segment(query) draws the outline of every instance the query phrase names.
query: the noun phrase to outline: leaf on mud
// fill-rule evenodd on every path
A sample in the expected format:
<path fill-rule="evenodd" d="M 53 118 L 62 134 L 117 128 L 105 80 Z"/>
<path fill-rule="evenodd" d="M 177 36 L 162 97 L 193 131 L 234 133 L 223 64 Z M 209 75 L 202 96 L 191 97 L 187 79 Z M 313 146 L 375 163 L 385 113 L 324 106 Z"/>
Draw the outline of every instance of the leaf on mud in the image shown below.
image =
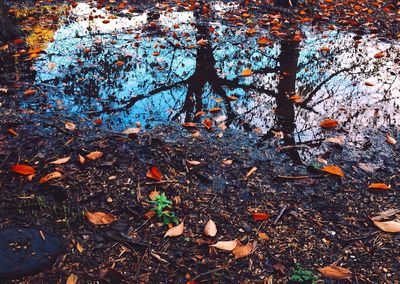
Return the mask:
<path fill-rule="evenodd" d="M 222 164 L 227 165 L 231 165 L 233 162 L 233 160 L 231 159 L 224 159 L 223 161 L 222 159 Z"/>
<path fill-rule="evenodd" d="M 352 273 L 349 269 L 340 267 L 339 266 L 331 265 L 333 266 L 328 266 L 321 268 L 318 269 L 325 277 L 338 280 L 342 280 L 351 279 L 352 277 Z"/>
<path fill-rule="evenodd" d="M 257 169 L 257 167 L 254 167 L 250 169 L 245 176 L 246 179 L 252 175 Z"/>
<path fill-rule="evenodd" d="M 215 108 L 210 108 L 208 111 L 211 113 L 216 113 L 221 111 L 221 108 L 217 107 L 213 107 Z"/>
<path fill-rule="evenodd" d="M 176 226 L 171 228 L 165 233 L 164 237 L 176 237 L 182 235 L 184 230 L 184 222 L 181 222 L 180 224 Z"/>
<path fill-rule="evenodd" d="M 367 187 L 370 189 L 378 189 L 387 190 L 391 188 L 391 185 L 387 185 L 384 183 L 372 183 Z"/>
<path fill-rule="evenodd" d="M 384 221 L 384 222 L 372 220 L 375 225 L 376 226 L 380 229 L 385 232 L 392 233 L 400 233 L 400 222 L 398 221 L 393 220 L 391 221 Z"/>
<path fill-rule="evenodd" d="M 320 122 L 320 127 L 325 128 L 333 128 L 337 126 L 338 125 L 338 121 L 330 119 L 327 119 Z"/>
<path fill-rule="evenodd" d="M 125 129 L 122 133 L 128 135 L 137 134 L 139 133 L 141 129 L 139 128 L 129 128 Z"/>
<path fill-rule="evenodd" d="M 319 50 L 319 51 L 324 52 L 330 52 L 330 48 L 328 47 L 321 47 Z"/>
<path fill-rule="evenodd" d="M 386 136 L 387 143 L 393 145 L 397 143 L 396 139 L 392 137 L 390 133 L 387 133 Z"/>
<path fill-rule="evenodd" d="M 400 213 L 400 210 L 398 209 L 389 209 L 379 213 L 379 215 L 372 217 L 371 220 L 376 221 L 380 221 L 388 218 L 396 214 Z"/>
<path fill-rule="evenodd" d="M 86 160 L 85 159 L 82 155 L 78 154 L 78 160 L 81 165 L 83 165 L 84 164 Z"/>
<path fill-rule="evenodd" d="M 199 165 L 202 163 L 200 161 L 192 160 L 186 160 L 187 164 L 194 166 Z"/>
<path fill-rule="evenodd" d="M 71 131 L 74 131 L 76 129 L 76 125 L 74 123 L 70 122 L 66 122 L 65 124 L 65 128 Z"/>
<path fill-rule="evenodd" d="M 161 195 L 159 193 L 157 190 L 152 190 L 154 191 L 151 191 L 149 195 L 148 194 L 149 199 L 153 201 L 156 200 L 156 197 Z"/>
<path fill-rule="evenodd" d="M 241 72 L 241 76 L 246 77 L 251 76 L 253 74 L 252 70 L 248 69 L 246 69 Z"/>
<path fill-rule="evenodd" d="M 35 174 L 35 169 L 33 167 L 26 165 L 20 164 L 16 164 L 11 167 L 11 171 L 12 171 L 19 174 L 24 175 L 31 175 Z"/>
<path fill-rule="evenodd" d="M 247 256 L 252 252 L 254 247 L 253 243 L 249 242 L 244 246 L 239 245 L 235 247 L 236 248 L 232 251 L 233 255 L 234 253 L 235 259 L 242 258 Z"/>
<path fill-rule="evenodd" d="M 45 183 L 50 180 L 58 178 L 59 178 L 63 175 L 60 172 L 56 171 L 51 173 L 50 173 L 43 177 L 39 180 L 39 184 L 41 184 Z"/>
<path fill-rule="evenodd" d="M 181 124 L 183 125 L 181 126 L 186 127 L 190 127 L 197 128 L 197 124 L 193 122 L 186 122 Z"/>
<path fill-rule="evenodd" d="M 374 58 L 378 59 L 384 57 L 385 55 L 385 53 L 383 52 L 379 52 L 375 54 L 374 57 Z"/>
<path fill-rule="evenodd" d="M 252 213 L 252 216 L 254 220 L 259 221 L 263 221 L 269 219 L 270 215 L 266 213 L 257 212 L 253 212 L 255 213 Z"/>
<path fill-rule="evenodd" d="M 67 279 L 66 284 L 76 284 L 78 280 L 78 276 L 74 274 L 70 274 L 68 278 Z"/>
<path fill-rule="evenodd" d="M 78 244 L 77 242 L 76 247 L 78 251 L 78 252 L 82 253 L 84 249 L 83 248 L 81 244 L 79 242 Z"/>
<path fill-rule="evenodd" d="M 343 135 L 338 135 L 340 136 L 332 137 L 325 139 L 325 142 L 333 143 L 336 144 L 343 145 L 345 142 L 346 137 Z"/>
<path fill-rule="evenodd" d="M 103 152 L 98 151 L 94 151 L 85 156 L 86 159 L 92 160 L 96 160 L 102 157 L 103 156 Z"/>
<path fill-rule="evenodd" d="M 14 129 L 10 128 L 8 128 L 7 131 L 10 135 L 14 136 L 14 137 L 18 135 L 18 134 Z"/>
<path fill-rule="evenodd" d="M 92 213 L 90 212 L 86 212 L 85 215 L 88 220 L 92 223 L 96 225 L 100 225 L 109 224 L 115 221 L 115 219 L 116 219 L 114 215 L 101 212 L 96 212 Z"/>
<path fill-rule="evenodd" d="M 147 171 L 146 176 L 147 177 L 151 179 L 153 179 L 159 181 L 162 179 L 162 176 L 158 168 L 159 167 L 154 166 L 153 165 L 149 171 Z"/>
<path fill-rule="evenodd" d="M 153 210 L 149 210 L 151 211 L 147 211 L 144 215 L 144 216 L 146 219 L 150 219 L 156 216 L 157 213 Z"/>
<path fill-rule="evenodd" d="M 72 157 L 63 157 L 65 158 L 61 158 L 54 161 L 50 162 L 50 164 L 59 165 L 67 163 L 70 159 Z"/>
<path fill-rule="evenodd" d="M 334 165 L 329 165 L 331 166 L 327 166 L 321 169 L 323 171 L 327 173 L 328 173 L 342 177 L 344 176 L 344 172 L 339 167 Z"/>
<path fill-rule="evenodd" d="M 210 129 L 211 128 L 213 124 L 212 120 L 211 120 L 208 118 L 207 118 L 203 120 L 202 123 L 205 127 L 206 129 Z"/>
<path fill-rule="evenodd" d="M 27 96 L 29 96 L 34 94 L 38 91 L 34 89 L 29 89 L 25 91 L 24 90 L 24 95 Z"/>
<path fill-rule="evenodd" d="M 206 224 L 206 225 L 204 229 L 204 234 L 208 236 L 214 237 L 217 233 L 217 228 L 215 222 L 210 219 Z"/>
<path fill-rule="evenodd" d="M 209 246 L 212 247 L 222 250 L 226 251 L 230 251 L 234 250 L 237 246 L 238 245 L 238 241 L 235 239 L 236 240 L 226 241 L 219 241 L 216 243 Z"/>

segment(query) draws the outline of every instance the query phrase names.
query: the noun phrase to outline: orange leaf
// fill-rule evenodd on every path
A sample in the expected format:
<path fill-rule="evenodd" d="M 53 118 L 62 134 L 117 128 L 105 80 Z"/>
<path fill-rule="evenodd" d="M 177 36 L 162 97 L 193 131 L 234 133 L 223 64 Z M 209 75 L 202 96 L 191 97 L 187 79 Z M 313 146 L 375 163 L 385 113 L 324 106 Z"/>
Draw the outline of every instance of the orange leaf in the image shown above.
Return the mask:
<path fill-rule="evenodd" d="M 60 172 L 56 171 L 51 173 L 50 173 L 43 177 L 39 180 L 39 184 L 41 184 L 45 183 L 50 180 L 53 179 L 59 178 L 63 175 Z"/>
<path fill-rule="evenodd" d="M 98 151 L 94 151 L 85 156 L 87 159 L 92 160 L 96 160 L 102 157 L 103 156 L 103 152 Z"/>
<path fill-rule="evenodd" d="M 206 225 L 204 229 L 204 234 L 208 236 L 214 237 L 217 233 L 217 228 L 215 222 L 210 219 L 206 224 Z"/>
<path fill-rule="evenodd" d="M 221 111 L 221 108 L 217 107 L 213 107 L 215 108 L 210 108 L 209 111 L 211 113 L 216 113 Z"/>
<path fill-rule="evenodd" d="M 29 89 L 25 91 L 24 94 L 24 95 L 28 96 L 32 95 L 36 93 L 36 90 L 34 89 Z"/>
<path fill-rule="evenodd" d="M 148 194 L 149 199 L 154 201 L 155 199 L 156 201 L 156 197 L 160 195 L 158 191 L 154 190 L 152 191 L 151 191 L 149 195 Z"/>
<path fill-rule="evenodd" d="M 385 232 L 394 233 L 400 233 L 400 223 L 397 221 L 391 220 L 393 221 L 386 221 L 382 222 L 373 220 L 373 223 L 380 229 Z"/>
<path fill-rule="evenodd" d="M 14 129 L 10 128 L 6 130 L 8 131 L 7 132 L 11 135 L 14 136 L 14 137 L 18 135 L 16 131 Z"/>
<path fill-rule="evenodd" d="M 378 59 L 384 57 L 385 55 L 385 53 L 383 52 L 379 52 L 375 54 L 374 57 L 374 58 Z"/>
<path fill-rule="evenodd" d="M 328 47 L 321 47 L 319 50 L 319 51 L 324 52 L 330 52 L 330 48 Z"/>
<path fill-rule="evenodd" d="M 88 220 L 92 223 L 96 225 L 110 224 L 110 223 L 114 222 L 116 218 L 115 217 L 114 215 L 101 212 L 96 212 L 92 213 L 90 212 L 86 212 L 85 215 Z"/>
<path fill-rule="evenodd" d="M 121 66 L 125 64 L 124 61 L 118 61 L 115 63 L 117 66 Z"/>
<path fill-rule="evenodd" d="M 263 221 L 269 219 L 270 215 L 266 213 L 263 213 L 256 212 L 252 213 L 252 216 L 254 220 L 259 221 Z"/>
<path fill-rule="evenodd" d="M 183 125 L 181 126 L 186 127 L 190 127 L 197 128 L 197 124 L 193 122 L 186 122 L 181 124 Z"/>
<path fill-rule="evenodd" d="M 150 219 L 154 217 L 155 215 L 156 217 L 156 212 L 152 210 L 149 211 L 144 214 L 144 216 L 145 218 Z"/>
<path fill-rule="evenodd" d="M 334 279 L 339 280 L 351 279 L 352 277 L 352 272 L 348 269 L 333 265 L 332 266 L 328 266 L 321 268 L 318 269 L 325 277 Z"/>
<path fill-rule="evenodd" d="M 102 125 L 103 122 L 101 118 L 99 118 L 94 121 L 95 125 L 99 126 Z"/>
<path fill-rule="evenodd" d="M 82 155 L 78 154 L 78 160 L 81 165 L 83 165 L 84 164 L 86 160 L 85 159 Z"/>
<path fill-rule="evenodd" d="M 322 171 L 335 175 L 343 177 L 344 176 L 344 172 L 337 166 L 331 165 L 329 166 L 327 166 L 321 169 Z"/>
<path fill-rule="evenodd" d="M 71 157 L 64 157 L 66 158 L 61 158 L 51 162 L 49 163 L 52 164 L 59 165 L 64 164 L 69 161 Z"/>
<path fill-rule="evenodd" d="M 252 70 L 248 69 L 246 69 L 242 71 L 241 76 L 246 77 L 251 76 L 253 74 Z"/>
<path fill-rule="evenodd" d="M 210 129 L 212 127 L 213 123 L 210 119 L 207 118 L 203 120 L 202 123 L 205 127 L 205 128 Z"/>
<path fill-rule="evenodd" d="M 391 188 L 391 186 L 389 185 L 384 184 L 386 183 L 372 183 L 367 187 L 370 189 L 378 189 L 387 190 Z"/>
<path fill-rule="evenodd" d="M 66 284 L 76 284 L 78 280 L 78 276 L 74 274 L 70 274 L 68 278 L 67 279 Z"/>
<path fill-rule="evenodd" d="M 390 133 L 387 133 L 386 136 L 387 143 L 393 145 L 397 143 L 396 139 L 392 137 Z"/>
<path fill-rule="evenodd" d="M 320 124 L 321 127 L 324 128 L 332 128 L 337 126 L 338 124 L 339 123 L 335 120 L 327 119 L 328 120 L 323 120 Z"/>
<path fill-rule="evenodd" d="M 161 180 L 162 176 L 160 172 L 156 166 L 152 166 L 150 170 L 146 173 L 146 177 L 159 181 Z"/>
<path fill-rule="evenodd" d="M 65 124 L 65 128 L 69 130 L 74 131 L 76 129 L 76 125 L 74 123 L 70 122 L 66 122 Z"/>
<path fill-rule="evenodd" d="M 20 164 L 16 164 L 11 167 L 11 171 L 12 171 L 19 174 L 24 175 L 31 175 L 35 174 L 35 169 L 33 167 L 26 165 Z"/>
<path fill-rule="evenodd" d="M 231 252 L 234 254 L 235 258 L 236 259 L 245 257 L 249 255 L 253 250 L 253 243 L 249 242 L 244 246 L 239 245 L 235 247 L 235 249 Z"/>
<path fill-rule="evenodd" d="M 222 159 L 222 164 L 227 165 L 231 165 L 233 162 L 233 160 L 229 159 L 224 159 L 223 161 Z"/>
<path fill-rule="evenodd" d="M 219 241 L 216 243 L 212 245 L 209 246 L 211 247 L 215 247 L 215 248 L 227 251 L 231 251 L 235 249 L 238 244 L 238 242 L 237 240 L 234 240 L 230 241 Z"/>
<path fill-rule="evenodd" d="M 165 237 L 176 237 L 182 235 L 184 230 L 184 222 L 183 222 L 178 225 L 169 229 L 164 236 Z"/>

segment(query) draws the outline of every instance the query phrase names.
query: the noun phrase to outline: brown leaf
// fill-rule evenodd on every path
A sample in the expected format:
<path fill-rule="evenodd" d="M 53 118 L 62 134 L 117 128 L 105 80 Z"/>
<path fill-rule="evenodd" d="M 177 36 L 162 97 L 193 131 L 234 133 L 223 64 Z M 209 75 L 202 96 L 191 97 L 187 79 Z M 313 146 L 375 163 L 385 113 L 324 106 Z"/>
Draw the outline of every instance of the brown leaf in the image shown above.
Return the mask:
<path fill-rule="evenodd" d="M 39 180 L 39 184 L 41 184 L 45 183 L 50 180 L 53 179 L 59 178 L 63 175 L 60 172 L 56 171 L 51 173 L 50 173 L 43 177 Z"/>
<path fill-rule="evenodd" d="M 383 52 L 379 52 L 375 54 L 374 57 L 374 58 L 378 59 L 384 57 L 385 55 L 385 53 Z"/>
<path fill-rule="evenodd" d="M 263 240 L 269 240 L 269 238 L 267 234 L 263 232 L 259 232 L 258 235 L 259 238 Z"/>
<path fill-rule="evenodd" d="M 72 157 L 64 157 L 66 158 L 61 158 L 51 162 L 49 163 L 52 164 L 59 165 L 67 163 L 70 159 Z"/>
<path fill-rule="evenodd" d="M 188 127 L 197 128 L 197 124 L 193 122 L 184 122 L 186 123 L 182 123 L 183 128 L 184 127 Z"/>
<path fill-rule="evenodd" d="M 319 50 L 322 52 L 330 52 L 330 48 L 328 47 L 321 47 Z"/>
<path fill-rule="evenodd" d="M 33 89 L 29 89 L 25 91 L 24 94 L 25 96 L 29 96 L 35 94 L 37 90 Z"/>
<path fill-rule="evenodd" d="M 214 237 L 217 233 L 217 228 L 215 222 L 210 219 L 206 224 L 206 225 L 204 229 L 204 234 L 208 236 Z"/>
<path fill-rule="evenodd" d="M 253 250 L 253 243 L 249 242 L 244 246 L 239 245 L 235 247 L 235 249 L 231 252 L 234 254 L 235 258 L 236 259 L 245 257 L 249 255 Z"/>
<path fill-rule="evenodd" d="M 128 135 L 136 134 L 140 133 L 140 130 L 142 129 L 138 128 L 129 128 L 125 129 L 122 133 Z"/>
<path fill-rule="evenodd" d="M 84 249 L 83 248 L 81 244 L 79 242 L 78 244 L 77 242 L 76 247 L 78 251 L 78 252 L 82 253 Z"/>
<path fill-rule="evenodd" d="M 147 211 L 144 215 L 145 218 L 150 219 L 156 216 L 156 212 L 153 210 L 149 210 L 151 211 Z"/>
<path fill-rule="evenodd" d="M 192 160 L 186 160 L 187 164 L 194 166 L 199 165 L 202 163 L 200 161 Z"/>
<path fill-rule="evenodd" d="M 385 232 L 394 233 L 400 233 L 400 222 L 394 220 L 390 221 L 383 221 L 385 222 L 377 221 L 373 220 L 373 223 L 380 229 Z"/>
<path fill-rule="evenodd" d="M 341 135 L 340 136 L 332 137 L 325 139 L 325 143 L 326 142 L 342 145 L 345 143 L 345 136 Z"/>
<path fill-rule="evenodd" d="M 331 265 L 333 266 L 328 266 L 321 268 L 318 269 L 323 275 L 324 276 L 328 278 L 339 280 L 351 279 L 352 277 L 352 273 L 349 269 L 340 267 L 335 265 Z"/>
<path fill-rule="evenodd" d="M 76 284 L 78 280 L 78 276 L 74 274 L 70 274 L 68 278 L 67 279 L 66 284 Z"/>
<path fill-rule="evenodd" d="M 85 156 L 86 158 L 87 159 L 92 160 L 96 160 L 102 157 L 103 156 L 103 152 L 98 151 L 94 151 Z"/>
<path fill-rule="evenodd" d="M 16 164 L 11 167 L 11 171 L 12 171 L 19 174 L 24 175 L 31 175 L 35 174 L 35 169 L 33 167 L 26 165 L 20 164 Z"/>
<path fill-rule="evenodd" d="M 338 121 L 330 119 L 326 119 L 328 120 L 323 120 L 320 124 L 321 127 L 324 128 L 333 128 L 337 126 L 338 125 Z"/>
<path fill-rule="evenodd" d="M 216 243 L 209 246 L 212 247 L 222 250 L 229 251 L 230 251 L 234 250 L 238 244 L 238 241 L 236 240 L 233 240 L 229 241 L 219 241 Z"/>
<path fill-rule="evenodd" d="M 216 113 L 221 111 L 221 108 L 217 107 L 213 107 L 215 108 L 210 108 L 208 111 L 211 113 Z"/>
<path fill-rule="evenodd" d="M 149 195 L 148 194 L 149 199 L 153 201 L 157 199 L 155 198 L 160 195 L 158 191 L 156 190 L 152 190 L 154 191 L 151 191 Z"/>
<path fill-rule="evenodd" d="M 207 118 L 203 120 L 202 123 L 205 127 L 206 129 L 210 129 L 211 128 L 213 124 L 212 120 L 211 120 L 208 118 Z"/>
<path fill-rule="evenodd" d="M 327 166 L 321 169 L 322 171 L 335 175 L 342 177 L 344 176 L 344 172 L 339 167 L 334 165 L 329 165 L 331 166 Z"/>
<path fill-rule="evenodd" d="M 253 168 L 249 170 L 249 171 L 245 176 L 245 178 L 247 178 L 253 174 L 257 169 L 257 167 L 253 167 Z"/>
<path fill-rule="evenodd" d="M 180 224 L 176 226 L 171 228 L 165 233 L 164 237 L 176 237 L 182 235 L 184 230 L 184 222 L 181 222 Z"/>
<path fill-rule="evenodd" d="M 84 164 L 86 160 L 85 159 L 82 155 L 78 154 L 78 159 L 80 164 L 83 165 Z"/>
<path fill-rule="evenodd" d="M 367 187 L 370 189 L 378 189 L 387 190 L 391 188 L 391 186 L 389 185 L 384 184 L 386 183 L 372 183 Z"/>
<path fill-rule="evenodd" d="M 10 128 L 8 128 L 7 131 L 10 135 L 14 136 L 14 137 L 18 135 L 18 134 L 14 129 Z"/>
<path fill-rule="evenodd" d="M 96 212 L 92 213 L 90 212 L 86 212 L 85 215 L 88 220 L 92 223 L 96 225 L 110 224 L 111 223 L 115 221 L 115 216 L 111 214 L 100 212 Z"/>
<path fill-rule="evenodd" d="M 387 133 L 386 136 L 387 143 L 393 145 L 397 143 L 396 139 L 391 136 L 390 133 Z"/>
<path fill-rule="evenodd" d="M 383 211 L 379 213 L 379 215 L 372 217 L 371 220 L 376 221 L 380 221 L 390 217 L 396 214 L 400 213 L 400 210 L 398 209 L 389 209 L 384 211 Z"/>
<path fill-rule="evenodd" d="M 74 123 L 70 122 L 66 122 L 65 124 L 65 128 L 71 131 L 74 131 L 76 129 L 76 125 Z"/>
<path fill-rule="evenodd" d="M 233 160 L 229 159 L 224 159 L 223 161 L 222 159 L 222 164 L 227 165 L 231 165 L 233 162 Z"/>
<path fill-rule="evenodd" d="M 150 170 L 146 173 L 146 177 L 159 181 L 162 179 L 162 176 L 160 172 L 156 166 L 152 166 Z"/>
<path fill-rule="evenodd" d="M 259 221 L 263 221 L 269 219 L 270 215 L 266 213 L 255 212 L 253 213 L 252 214 L 253 219 Z"/>

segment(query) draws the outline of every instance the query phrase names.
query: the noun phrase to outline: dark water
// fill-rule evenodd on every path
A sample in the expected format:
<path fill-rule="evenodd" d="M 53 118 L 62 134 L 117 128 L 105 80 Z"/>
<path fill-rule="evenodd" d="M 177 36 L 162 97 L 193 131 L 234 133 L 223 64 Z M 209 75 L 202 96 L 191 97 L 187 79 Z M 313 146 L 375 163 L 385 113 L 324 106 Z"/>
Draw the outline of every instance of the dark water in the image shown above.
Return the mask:
<path fill-rule="evenodd" d="M 257 33 L 253 36 L 246 35 L 246 27 L 229 25 L 221 21 L 206 19 L 192 11 L 165 13 L 130 13 L 124 11 L 115 16 L 106 10 L 95 10 L 85 3 L 80 3 L 71 13 L 69 20 L 55 32 L 54 41 L 48 44 L 46 53 L 37 58 L 34 64 L 36 87 L 48 94 L 42 101 L 28 100 L 26 107 L 35 108 L 36 104 L 47 104 L 93 119 L 100 118 L 118 132 L 139 122 L 148 126 L 168 121 L 187 122 L 201 122 L 207 117 L 213 120 L 215 127 L 227 127 L 267 134 L 272 130 L 285 132 L 285 144 L 311 144 L 327 137 L 326 132 L 319 125 L 323 119 L 334 119 L 338 121 L 340 130 L 356 139 L 357 133 L 362 127 L 376 127 L 399 124 L 400 84 L 399 71 L 400 45 L 371 35 L 359 35 L 331 30 L 320 30 L 310 25 L 301 26 L 302 37 L 300 41 L 271 40 L 270 44 L 260 46 L 258 42 L 260 37 L 273 38 L 261 27 L 255 26 Z M 217 14 L 235 7 L 216 2 L 209 7 Z M 244 69 L 251 69 L 254 75 L 247 77 L 239 76 Z M 385 52 L 385 57 L 377 59 L 373 56 L 380 51 Z M 221 108 L 218 112 L 207 112 L 212 108 Z M 298 96 L 297 101 L 288 97 Z M 107 18 L 109 23 L 102 22 Z"/>

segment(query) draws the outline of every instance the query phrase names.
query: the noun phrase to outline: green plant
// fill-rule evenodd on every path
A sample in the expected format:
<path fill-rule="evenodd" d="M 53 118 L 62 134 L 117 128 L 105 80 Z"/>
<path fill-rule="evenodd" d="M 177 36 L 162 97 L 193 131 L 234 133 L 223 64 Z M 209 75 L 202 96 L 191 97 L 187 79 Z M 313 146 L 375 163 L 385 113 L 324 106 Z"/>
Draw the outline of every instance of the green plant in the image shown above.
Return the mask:
<path fill-rule="evenodd" d="M 313 274 L 313 272 L 302 267 L 301 265 L 297 264 L 296 263 L 296 268 L 293 273 L 290 279 L 291 281 L 302 282 L 306 282 L 310 283 L 315 284 L 317 283 L 318 277 L 317 276 Z"/>
<path fill-rule="evenodd" d="M 153 204 L 154 208 L 150 209 L 156 212 L 157 216 L 163 220 L 164 224 L 175 223 L 175 224 L 179 224 L 179 220 L 175 214 L 175 213 L 168 210 L 164 210 L 167 208 L 171 208 L 172 206 L 172 201 L 169 200 L 165 194 L 165 193 L 160 194 L 154 197 L 154 200 L 150 201 Z"/>

